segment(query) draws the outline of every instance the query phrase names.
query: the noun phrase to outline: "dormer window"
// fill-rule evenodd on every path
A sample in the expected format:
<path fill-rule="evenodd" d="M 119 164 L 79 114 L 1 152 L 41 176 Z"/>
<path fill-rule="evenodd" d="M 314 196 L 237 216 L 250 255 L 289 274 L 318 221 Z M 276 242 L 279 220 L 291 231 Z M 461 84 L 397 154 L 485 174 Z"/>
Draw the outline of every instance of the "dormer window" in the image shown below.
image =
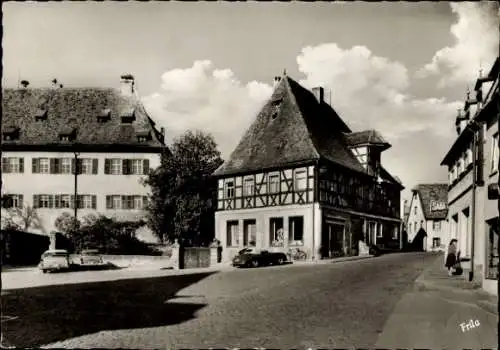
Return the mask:
<path fill-rule="evenodd" d="M 38 109 L 35 113 L 35 120 L 38 121 L 42 121 L 47 119 L 47 110 L 43 109 Z"/>
<path fill-rule="evenodd" d="M 111 109 L 107 108 L 102 110 L 101 111 L 97 118 L 98 118 L 98 122 L 103 123 L 108 122 L 111 118 Z"/>
<path fill-rule="evenodd" d="M 284 98 L 280 97 L 275 99 L 271 102 L 272 106 L 272 112 L 271 116 L 273 120 L 276 119 L 279 113 L 281 105 L 283 101 L 283 99 Z"/>
<path fill-rule="evenodd" d="M 122 112 L 120 116 L 121 116 L 121 122 L 125 124 L 131 124 L 134 120 L 135 122 L 135 112 L 134 108 L 130 108 L 123 111 Z"/>
<path fill-rule="evenodd" d="M 5 126 L 3 132 L 3 140 L 8 141 L 17 140 L 19 137 L 19 128 L 15 126 Z"/>
<path fill-rule="evenodd" d="M 59 137 L 60 141 L 73 141 L 75 138 L 75 129 L 71 128 L 63 128 L 59 133 Z"/>
<path fill-rule="evenodd" d="M 150 140 L 151 140 L 151 132 L 149 131 L 140 131 L 138 132 L 137 133 L 137 138 L 138 142 L 146 142 Z"/>

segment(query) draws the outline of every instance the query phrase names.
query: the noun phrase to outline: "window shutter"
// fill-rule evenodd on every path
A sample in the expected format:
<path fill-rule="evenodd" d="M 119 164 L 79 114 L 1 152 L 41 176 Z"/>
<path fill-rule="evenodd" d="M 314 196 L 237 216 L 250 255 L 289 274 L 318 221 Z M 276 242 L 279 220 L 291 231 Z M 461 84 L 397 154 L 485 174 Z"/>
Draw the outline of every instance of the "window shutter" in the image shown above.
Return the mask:
<path fill-rule="evenodd" d="M 148 205 L 148 198 L 147 196 L 143 196 L 142 199 L 143 204 L 142 202 L 143 209 L 146 209 Z"/>
<path fill-rule="evenodd" d="M 105 159 L 105 169 L 104 173 L 106 174 L 110 174 L 110 159 Z"/>
<path fill-rule="evenodd" d="M 98 174 L 98 159 L 92 159 L 92 174 Z"/>
<path fill-rule="evenodd" d="M 71 162 L 71 173 L 74 174 L 75 174 L 76 168 L 76 164 L 75 159 L 72 159 Z"/>
<path fill-rule="evenodd" d="M 112 209 L 112 197 L 108 195 L 106 197 L 106 208 L 108 209 Z"/>
<path fill-rule="evenodd" d="M 54 158 L 50 158 L 50 174 L 54 174 L 58 173 L 56 171 L 56 159 Z"/>
<path fill-rule="evenodd" d="M 33 195 L 33 208 L 38 208 L 38 195 Z"/>
<path fill-rule="evenodd" d="M 48 208 L 53 208 L 54 206 L 54 196 L 52 195 L 48 195 L 48 201 L 49 199 Z"/>
<path fill-rule="evenodd" d="M 61 207 L 60 202 L 60 197 L 62 196 L 58 195 L 54 195 L 54 206 L 56 209 Z"/>
<path fill-rule="evenodd" d="M 84 196 L 82 195 L 78 195 L 77 198 L 77 203 L 78 209 L 83 209 L 83 201 L 84 197 L 83 199 Z"/>
<path fill-rule="evenodd" d="M 75 196 L 73 195 L 70 196 L 71 199 L 70 208 L 74 209 L 75 207 Z"/>
<path fill-rule="evenodd" d="M 8 164 L 7 158 L 2 158 L 2 173 L 9 173 L 9 169 L 10 171 Z"/>
<path fill-rule="evenodd" d="M 121 196 L 122 208 L 123 209 L 128 209 L 127 198 L 127 196 Z"/>
<path fill-rule="evenodd" d="M 54 158 L 55 169 L 55 173 L 57 174 L 61 174 L 61 169 L 62 159 L 60 158 L 56 158 L 55 160 Z"/>
<path fill-rule="evenodd" d="M 129 160 L 127 159 L 123 159 L 122 162 L 122 173 L 123 175 L 127 175 L 130 174 Z"/>
<path fill-rule="evenodd" d="M 20 194 L 19 196 L 18 194 L 18 204 L 19 202 L 18 206 L 19 208 L 23 208 L 24 206 L 24 195 Z"/>
<path fill-rule="evenodd" d="M 143 174 L 145 175 L 149 174 L 149 159 L 144 159 L 143 162 Z"/>
<path fill-rule="evenodd" d="M 20 173 L 24 173 L 24 158 L 19 158 L 19 169 Z"/>
<path fill-rule="evenodd" d="M 92 195 L 92 207 L 93 209 L 97 209 L 97 197 L 96 195 Z"/>
<path fill-rule="evenodd" d="M 37 174 L 35 173 L 39 173 L 39 158 L 32 158 L 32 173 Z"/>

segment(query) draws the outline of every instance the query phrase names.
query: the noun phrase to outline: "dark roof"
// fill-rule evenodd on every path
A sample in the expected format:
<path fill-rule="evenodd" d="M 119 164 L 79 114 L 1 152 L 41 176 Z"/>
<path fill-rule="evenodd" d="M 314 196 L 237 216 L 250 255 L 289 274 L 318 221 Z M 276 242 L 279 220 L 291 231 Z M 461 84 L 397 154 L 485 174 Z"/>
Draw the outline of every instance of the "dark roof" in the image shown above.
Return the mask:
<path fill-rule="evenodd" d="M 404 189 L 404 187 L 402 184 L 401 180 L 396 176 L 391 175 L 383 166 L 380 166 L 380 175 L 381 179 L 385 181 L 390 183 L 399 185 L 402 188 L 400 189 Z"/>
<path fill-rule="evenodd" d="M 229 158 L 214 174 L 219 176 L 273 168 L 303 162 L 324 159 L 355 171 L 366 173 L 366 171 L 348 148 L 344 133 L 351 132 L 347 126 L 333 109 L 325 102 L 319 103 L 314 94 L 287 76 L 284 76 L 276 87 L 271 97 L 261 110 Z"/>
<path fill-rule="evenodd" d="M 346 141 L 349 146 L 356 146 L 371 145 L 380 147 L 384 150 L 390 148 L 391 146 L 380 134 L 380 133 L 375 130 L 366 130 L 358 132 L 354 132 L 346 134 Z"/>
<path fill-rule="evenodd" d="M 136 96 L 123 96 L 119 90 L 107 88 L 31 88 L 27 89 L 2 89 L 2 117 L 5 124 L 16 126 L 20 129 L 19 139 L 11 141 L 6 141 L 5 145 L 50 145 L 59 144 L 59 133 L 65 129 L 72 129 L 76 131 L 76 143 L 84 145 L 134 145 L 139 144 L 136 134 L 137 130 L 151 130 L 153 136 L 150 141 L 140 143 L 141 147 L 162 147 L 164 143 L 162 134 L 154 128 L 154 123 L 145 110 L 143 105 Z M 122 124 L 120 116 L 124 113 L 130 113 L 131 109 L 135 111 L 135 121 L 129 124 Z M 106 109 L 110 109 L 111 117 L 106 123 L 99 122 L 98 117 L 103 115 Z M 35 117 L 46 112 L 46 120 L 37 122 Z"/>
<path fill-rule="evenodd" d="M 438 183 L 432 184 L 420 184 L 415 187 L 412 191 L 418 193 L 423 211 L 425 219 L 428 220 L 436 219 L 438 220 L 442 220 L 446 219 L 448 211 L 448 202 L 447 198 L 448 194 L 448 184 Z M 445 210 L 439 210 L 431 211 L 431 202 L 433 201 L 441 202 L 445 204 L 446 208 Z"/>

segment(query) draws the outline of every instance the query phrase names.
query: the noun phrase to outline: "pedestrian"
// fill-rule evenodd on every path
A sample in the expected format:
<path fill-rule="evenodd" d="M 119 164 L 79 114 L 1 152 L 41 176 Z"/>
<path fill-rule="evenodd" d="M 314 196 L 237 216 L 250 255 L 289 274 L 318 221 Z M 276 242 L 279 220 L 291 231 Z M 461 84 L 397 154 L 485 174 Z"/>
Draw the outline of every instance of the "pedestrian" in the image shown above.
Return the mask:
<path fill-rule="evenodd" d="M 456 239 L 452 239 L 449 244 L 447 254 L 445 266 L 448 270 L 449 277 L 450 276 L 452 276 L 453 272 L 452 270 L 456 264 L 457 262 L 457 241 Z"/>

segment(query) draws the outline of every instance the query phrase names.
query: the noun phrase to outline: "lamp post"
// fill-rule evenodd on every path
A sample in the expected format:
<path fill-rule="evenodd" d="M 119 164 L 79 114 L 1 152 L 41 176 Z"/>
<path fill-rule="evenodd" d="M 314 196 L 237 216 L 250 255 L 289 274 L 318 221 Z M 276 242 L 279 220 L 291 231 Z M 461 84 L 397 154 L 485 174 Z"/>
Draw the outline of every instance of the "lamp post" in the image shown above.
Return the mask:
<path fill-rule="evenodd" d="M 78 220 L 78 176 L 80 169 L 79 162 L 79 158 L 80 153 L 75 150 L 77 149 L 75 149 L 73 153 L 74 153 L 74 160 L 75 164 L 74 171 L 74 204 L 73 202 L 74 208 L 74 229 L 77 230 L 78 226 L 77 224 Z M 76 144 L 75 143 L 75 148 L 76 148 Z"/>

